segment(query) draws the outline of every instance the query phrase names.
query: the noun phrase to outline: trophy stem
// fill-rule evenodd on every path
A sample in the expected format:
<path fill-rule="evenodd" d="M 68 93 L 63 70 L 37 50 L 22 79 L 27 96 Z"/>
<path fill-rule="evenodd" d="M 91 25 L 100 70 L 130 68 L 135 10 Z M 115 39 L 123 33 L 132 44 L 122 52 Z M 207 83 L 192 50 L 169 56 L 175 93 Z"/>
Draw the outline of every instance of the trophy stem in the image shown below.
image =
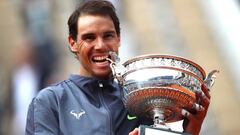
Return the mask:
<path fill-rule="evenodd" d="M 167 129 L 168 130 L 172 130 L 165 124 L 164 117 L 164 112 L 159 109 L 160 108 L 155 108 L 153 111 L 153 119 L 154 123 L 153 127 Z"/>

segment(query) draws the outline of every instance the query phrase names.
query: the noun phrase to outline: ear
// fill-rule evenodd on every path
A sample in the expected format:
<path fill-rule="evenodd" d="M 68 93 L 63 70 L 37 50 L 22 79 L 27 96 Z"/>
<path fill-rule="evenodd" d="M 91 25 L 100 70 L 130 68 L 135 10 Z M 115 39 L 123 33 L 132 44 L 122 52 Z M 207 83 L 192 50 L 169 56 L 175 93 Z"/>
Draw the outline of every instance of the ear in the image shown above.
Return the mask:
<path fill-rule="evenodd" d="M 71 35 L 70 37 L 69 35 L 68 39 L 69 47 L 71 51 L 71 52 L 76 53 L 78 52 L 78 46 L 76 42 Z"/>

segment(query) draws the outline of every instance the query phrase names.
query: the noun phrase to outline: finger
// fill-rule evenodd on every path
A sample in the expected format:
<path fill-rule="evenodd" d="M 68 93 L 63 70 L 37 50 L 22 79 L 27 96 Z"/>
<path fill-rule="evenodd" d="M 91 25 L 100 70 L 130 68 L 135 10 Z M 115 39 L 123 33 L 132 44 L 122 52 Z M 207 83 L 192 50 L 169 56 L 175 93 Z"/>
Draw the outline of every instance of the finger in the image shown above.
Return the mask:
<path fill-rule="evenodd" d="M 202 84 L 201 87 L 201 89 L 208 98 L 210 99 L 211 96 L 210 95 L 209 91 L 210 91 L 205 84 Z"/>
<path fill-rule="evenodd" d="M 183 110 L 182 108 L 181 113 L 184 118 L 191 119 L 194 117 L 191 113 L 184 109 Z"/>
<path fill-rule="evenodd" d="M 199 104 L 204 106 L 209 105 L 210 101 L 210 99 L 202 92 L 196 92 L 196 94 L 197 100 Z"/>
<path fill-rule="evenodd" d="M 184 132 L 189 133 L 195 135 L 195 134 L 199 134 L 199 132 L 201 128 L 202 122 L 204 118 L 204 115 L 202 114 L 194 115 L 188 112 L 187 110 L 183 109 L 182 110 L 182 114 L 184 118 L 183 125 Z"/>
<path fill-rule="evenodd" d="M 130 131 L 129 135 L 138 135 L 138 128 L 136 128 L 131 132 Z"/>
<path fill-rule="evenodd" d="M 192 108 L 196 111 L 203 111 L 204 109 L 204 107 L 199 104 L 195 103 L 194 103 Z"/>
<path fill-rule="evenodd" d="M 197 103 L 193 103 L 192 101 L 191 106 L 191 108 L 187 109 L 188 108 L 184 108 L 188 110 L 187 111 L 193 115 L 195 115 L 202 111 L 206 110 L 204 109 L 208 107 L 208 105 L 206 105 L 204 106 Z M 206 106 L 206 107 L 205 108 L 205 106 Z"/>

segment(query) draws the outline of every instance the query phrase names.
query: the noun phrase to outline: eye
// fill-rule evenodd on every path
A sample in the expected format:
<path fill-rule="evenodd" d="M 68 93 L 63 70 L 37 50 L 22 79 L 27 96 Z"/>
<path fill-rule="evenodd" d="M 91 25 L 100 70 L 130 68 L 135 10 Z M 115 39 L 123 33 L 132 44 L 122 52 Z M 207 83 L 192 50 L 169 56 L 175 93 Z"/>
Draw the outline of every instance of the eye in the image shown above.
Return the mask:
<path fill-rule="evenodd" d="M 109 40 L 115 38 L 115 34 L 113 33 L 108 33 L 104 34 L 104 37 L 102 37 L 106 40 Z"/>
<path fill-rule="evenodd" d="M 95 40 L 97 38 L 92 34 L 87 34 L 82 36 L 82 40 L 87 41 L 85 42 L 90 42 Z"/>

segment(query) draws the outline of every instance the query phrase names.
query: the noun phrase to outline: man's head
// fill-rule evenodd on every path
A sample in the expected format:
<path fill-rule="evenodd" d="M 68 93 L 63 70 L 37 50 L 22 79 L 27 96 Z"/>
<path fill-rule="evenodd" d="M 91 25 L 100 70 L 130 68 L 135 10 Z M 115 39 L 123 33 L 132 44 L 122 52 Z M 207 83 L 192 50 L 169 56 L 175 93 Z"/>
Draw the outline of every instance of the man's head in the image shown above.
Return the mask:
<path fill-rule="evenodd" d="M 108 1 L 100 0 L 92 0 L 81 4 L 72 14 L 69 18 L 68 22 L 69 34 L 75 40 L 76 40 L 78 32 L 78 25 L 77 25 L 79 17 L 85 15 L 92 15 L 105 16 L 109 16 L 113 22 L 114 26 L 118 36 L 120 36 L 120 25 L 118 17 L 115 11 L 115 7 Z"/>
<path fill-rule="evenodd" d="M 89 1 L 83 4 L 73 12 L 68 21 L 69 29 L 69 38 L 68 38 L 70 50 L 76 55 L 81 64 L 80 70 L 80 74 L 84 76 L 101 78 L 102 79 L 107 79 L 112 71 L 109 66 L 109 62 L 105 59 L 109 57 L 109 51 L 117 52 L 120 44 L 120 30 L 119 21 L 117 16 L 115 12 L 115 9 L 111 3 L 107 1 L 102 1 L 98 0 L 96 1 Z"/>

